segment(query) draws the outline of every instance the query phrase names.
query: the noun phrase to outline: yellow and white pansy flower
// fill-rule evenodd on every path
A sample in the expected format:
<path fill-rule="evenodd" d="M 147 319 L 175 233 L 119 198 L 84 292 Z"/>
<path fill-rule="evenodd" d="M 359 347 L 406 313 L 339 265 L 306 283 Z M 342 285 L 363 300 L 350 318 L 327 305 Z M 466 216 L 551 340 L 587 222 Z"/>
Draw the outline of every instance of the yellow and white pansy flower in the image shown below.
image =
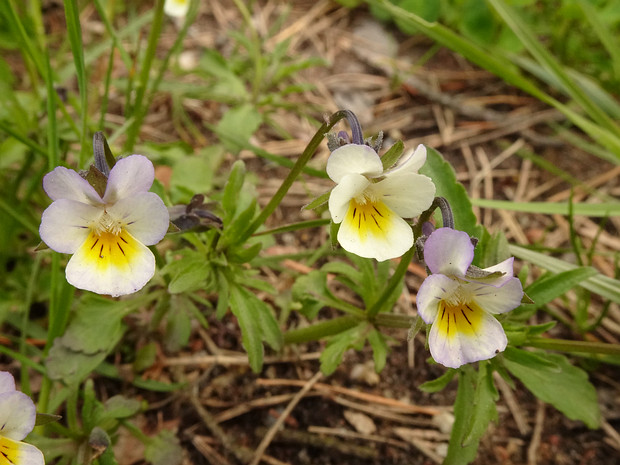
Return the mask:
<path fill-rule="evenodd" d="M 464 364 L 491 358 L 506 348 L 507 340 L 503 327 L 493 315 L 507 312 L 517 307 L 520 303 L 524 294 L 521 283 L 513 274 L 513 261 L 512 257 L 494 266 L 473 273 L 469 271 L 474 255 L 474 247 L 467 233 L 448 228 L 440 228 L 431 233 L 424 245 L 424 258 L 426 265 L 432 274 L 425 279 L 417 294 L 417 303 L 418 313 L 426 323 L 431 325 L 428 342 L 431 354 L 436 362 L 448 367 L 457 368 Z"/>
<path fill-rule="evenodd" d="M 40 450 L 32 445 L 21 441 L 33 430 L 36 420 L 36 409 L 32 400 L 25 394 L 16 390 L 13 376 L 8 372 L 0 371 L 0 463 L 10 465 L 45 465 L 44 457 Z"/>
<path fill-rule="evenodd" d="M 101 294 L 120 296 L 138 291 L 151 279 L 155 270 L 155 258 L 147 246 L 157 244 L 166 234 L 169 224 L 169 213 L 163 202 L 156 194 L 148 192 L 154 180 L 154 166 L 145 156 L 132 155 L 118 161 L 111 170 L 104 195 L 100 196 L 93 187 L 75 171 L 59 166 L 44 177 L 43 187 L 53 202 L 43 213 L 39 231 L 42 240 L 52 249 L 61 253 L 73 254 L 66 267 L 66 277 L 68 282 L 78 288 Z"/>
<path fill-rule="evenodd" d="M 166 0 L 164 4 L 164 12 L 168 15 L 172 17 L 180 18 L 185 17 L 187 13 L 189 8 L 190 0 Z"/>
<path fill-rule="evenodd" d="M 337 239 L 344 249 L 362 257 L 373 258 L 382 261 L 401 256 L 413 246 L 413 233 L 410 224 L 402 218 L 415 217 L 430 207 L 435 195 L 435 186 L 430 178 L 417 172 L 426 161 L 426 148 L 422 145 L 405 153 L 394 168 L 384 171 L 379 155 L 370 146 L 359 144 L 348 144 L 334 150 L 328 160 L 326 170 L 329 177 L 337 183 L 330 195 L 328 205 L 334 223 L 340 223 Z"/>

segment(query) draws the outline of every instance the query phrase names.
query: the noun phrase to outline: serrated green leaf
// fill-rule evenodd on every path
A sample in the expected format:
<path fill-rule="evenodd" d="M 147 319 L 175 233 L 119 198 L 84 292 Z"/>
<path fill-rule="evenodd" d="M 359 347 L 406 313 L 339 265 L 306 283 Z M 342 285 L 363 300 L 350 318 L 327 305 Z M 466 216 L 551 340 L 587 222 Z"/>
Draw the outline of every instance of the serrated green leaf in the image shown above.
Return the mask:
<path fill-rule="evenodd" d="M 455 224 L 455 228 L 467 232 L 471 236 L 480 238 L 482 235 L 483 228 L 477 224 L 477 219 L 473 211 L 469 197 L 465 189 L 461 183 L 457 181 L 455 173 L 451 165 L 434 149 L 427 147 L 427 159 L 425 165 L 420 169 L 420 173 L 429 176 L 435 184 L 436 188 L 436 196 L 444 197 L 450 205 L 454 216 Z"/>
<path fill-rule="evenodd" d="M 530 355 L 523 350 L 515 348 L 508 348 L 504 353 L 504 363 L 507 369 L 515 376 L 535 395 L 540 399 L 554 406 L 570 419 L 583 421 L 590 428 L 594 429 L 600 426 L 600 411 L 596 391 L 593 385 L 589 382 L 587 373 L 571 364 L 563 355 L 546 353 L 538 350 L 534 353 L 539 360 L 547 363 L 529 364 Z"/>
<path fill-rule="evenodd" d="M 332 374 L 336 369 L 342 360 L 345 351 L 357 345 L 365 340 L 364 333 L 368 327 L 368 323 L 364 322 L 356 326 L 331 337 L 326 347 L 320 357 L 320 370 L 326 375 Z"/>
<path fill-rule="evenodd" d="M 143 406 L 141 401 L 122 396 L 123 395 L 115 395 L 107 400 L 104 404 L 105 415 L 111 418 L 118 419 L 129 418 L 141 411 Z"/>
<path fill-rule="evenodd" d="M 232 108 L 224 114 L 215 128 L 216 133 L 220 138 L 224 146 L 232 153 L 237 154 L 243 149 L 262 122 L 262 116 L 254 106 L 249 104 L 244 104 Z"/>
<path fill-rule="evenodd" d="M 178 294 L 194 290 L 203 287 L 211 271 L 211 266 L 204 255 L 195 250 L 187 249 L 176 252 L 180 257 L 166 264 L 162 269 L 162 273 L 171 277 L 168 287 L 168 291 L 172 294 Z"/>
<path fill-rule="evenodd" d="M 282 337 L 280 329 L 268 305 L 258 298 L 248 290 L 237 285 L 233 285 L 230 290 L 230 307 L 232 312 L 237 318 L 242 334 L 242 343 L 247 352 L 251 368 L 255 372 L 259 372 L 262 367 L 263 359 L 263 348 L 262 341 L 264 340 L 271 346 L 278 349 L 282 343 Z"/>
<path fill-rule="evenodd" d="M 497 421 L 497 416 L 496 403 L 499 397 L 497 390 L 494 385 L 493 379 L 492 375 L 493 371 L 490 364 L 482 362 L 479 367 L 478 378 L 473 401 L 473 412 L 471 415 L 469 424 L 464 435 L 461 443 L 464 448 L 470 445 L 477 445 L 482 437 L 485 433 L 491 421 Z"/>

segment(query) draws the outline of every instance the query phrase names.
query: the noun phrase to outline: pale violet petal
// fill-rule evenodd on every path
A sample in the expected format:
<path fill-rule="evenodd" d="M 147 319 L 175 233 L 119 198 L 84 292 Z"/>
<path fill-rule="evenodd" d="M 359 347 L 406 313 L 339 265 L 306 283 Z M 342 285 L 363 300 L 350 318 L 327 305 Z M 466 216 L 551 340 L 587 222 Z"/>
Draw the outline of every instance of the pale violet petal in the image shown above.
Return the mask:
<path fill-rule="evenodd" d="M 373 193 L 392 209 L 395 213 L 404 218 L 413 218 L 429 208 L 432 203 L 435 196 L 435 186 L 431 179 L 426 176 L 417 174 L 403 174 L 398 176 L 388 177 L 380 181 L 369 186 L 369 191 Z"/>
<path fill-rule="evenodd" d="M 421 143 L 415 150 L 411 149 L 403 154 L 395 166 L 383 173 L 386 176 L 391 176 L 407 174 L 413 174 L 418 173 L 419 169 L 423 166 L 426 161 L 427 156 L 426 147 Z"/>
<path fill-rule="evenodd" d="M 43 187 L 48 196 L 53 200 L 64 199 L 68 199 L 80 202 L 96 205 L 102 202 L 101 198 L 90 184 L 75 171 L 62 167 L 56 167 L 54 170 L 44 176 L 43 181 Z"/>
<path fill-rule="evenodd" d="M 426 264 L 432 273 L 438 273 L 450 276 L 462 277 L 464 276 L 474 257 L 474 247 L 467 233 L 449 228 L 439 228 L 429 236 L 424 245 L 424 259 Z"/>
<path fill-rule="evenodd" d="M 103 200 L 106 204 L 112 204 L 120 199 L 132 196 L 149 190 L 154 180 L 154 169 L 153 165 L 149 159 L 141 155 L 131 155 L 116 162 L 110 173 L 106 190 Z"/>
<path fill-rule="evenodd" d="M 89 225 L 98 219 L 102 212 L 102 207 L 97 207 L 84 203 L 67 199 L 60 199 L 55 201 L 43 212 L 41 222 L 39 229 L 40 236 L 44 243 L 53 250 L 62 253 L 74 253 L 82 244 L 90 232 Z"/>
<path fill-rule="evenodd" d="M 338 232 L 337 239 L 344 249 L 361 257 L 372 258 L 381 261 L 399 257 L 409 250 L 413 245 L 413 234 L 411 226 L 400 217 L 390 210 L 383 204 L 379 204 L 363 206 L 356 205 L 352 202 L 342 222 Z M 363 209 L 369 209 L 366 213 L 362 212 Z"/>
<path fill-rule="evenodd" d="M 22 440 L 34 427 L 36 415 L 36 408 L 31 398 L 19 391 L 13 391 L 0 394 L 0 435 L 18 441 Z"/>
<path fill-rule="evenodd" d="M 190 0 L 166 0 L 164 4 L 164 12 L 168 15 L 174 17 L 181 18 L 187 15 L 190 2 Z"/>
<path fill-rule="evenodd" d="M 1 453 L 4 459 L 3 464 L 24 465 L 45 465 L 45 461 L 42 452 L 33 445 L 0 436 L 0 447 Z"/>
<path fill-rule="evenodd" d="M 383 172 L 382 164 L 379 155 L 369 146 L 357 144 L 348 144 L 334 150 L 330 155 L 327 162 L 326 169 L 327 174 L 334 182 L 339 183 L 346 175 L 355 174 L 359 174 L 372 177 L 379 175 Z"/>
<path fill-rule="evenodd" d="M 155 270 L 155 259 L 151 251 L 124 230 L 118 237 L 108 233 L 98 236 L 92 233 L 70 259 L 66 268 L 66 278 L 69 283 L 78 288 L 91 291 L 100 294 L 115 296 L 130 294 L 139 291 L 152 277 Z"/>
<path fill-rule="evenodd" d="M 507 344 L 507 339 L 501 324 L 492 316 L 482 311 L 481 318 L 475 333 L 458 332 L 449 337 L 442 331 L 438 319 L 433 323 L 429 335 L 429 346 L 432 357 L 437 362 L 447 367 L 456 368 L 468 363 L 489 359 L 505 349 Z"/>
<path fill-rule="evenodd" d="M 503 286 L 507 282 L 512 279 L 514 274 L 513 267 L 514 257 L 511 257 L 498 264 L 484 269 L 484 271 L 491 272 L 500 272 L 504 274 L 496 278 L 480 280 L 482 282 L 486 284 L 490 284 L 497 287 Z"/>
<path fill-rule="evenodd" d="M 146 245 L 154 245 L 161 241 L 168 229 L 169 225 L 169 215 L 168 210 L 159 196 L 153 193 L 145 192 L 132 197 L 121 199 L 113 205 L 108 207 L 107 211 L 111 217 L 120 221 L 134 238 Z"/>
<path fill-rule="evenodd" d="M 466 283 L 462 285 L 472 294 L 474 300 L 484 310 L 492 314 L 498 314 L 507 312 L 519 306 L 523 297 L 523 292 L 522 285 L 518 278 L 513 277 L 503 285 L 499 287 L 477 283 Z"/>
<path fill-rule="evenodd" d="M 11 373 L 4 371 L 0 371 L 0 394 L 4 393 L 9 392 L 15 391 L 15 383 L 13 375 Z"/>
<path fill-rule="evenodd" d="M 333 188 L 330 194 L 328 205 L 332 220 L 336 223 L 340 223 L 343 219 L 349 207 L 350 201 L 354 198 L 362 194 L 366 188 L 370 185 L 370 181 L 362 175 L 358 174 L 350 174 L 343 177 L 340 183 Z"/>
<path fill-rule="evenodd" d="M 459 282 L 441 274 L 435 274 L 427 277 L 423 282 L 418 291 L 416 299 L 416 304 L 418 313 L 423 320 L 428 324 L 433 323 L 437 315 L 438 307 L 441 300 L 452 294 L 459 285 Z"/>

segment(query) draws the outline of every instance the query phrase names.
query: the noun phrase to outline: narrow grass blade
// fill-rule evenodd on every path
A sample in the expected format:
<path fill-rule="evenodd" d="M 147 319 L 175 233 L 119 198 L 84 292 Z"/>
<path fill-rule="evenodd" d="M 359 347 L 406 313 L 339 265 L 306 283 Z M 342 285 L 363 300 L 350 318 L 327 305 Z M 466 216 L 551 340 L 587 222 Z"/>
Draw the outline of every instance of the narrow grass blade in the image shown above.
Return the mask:
<path fill-rule="evenodd" d="M 544 269 L 557 273 L 577 269 L 579 267 L 562 260 L 522 247 L 514 245 L 510 245 L 508 250 L 516 257 L 531 262 Z M 598 273 L 597 275 L 583 281 L 579 285 L 584 288 L 616 303 L 620 303 L 620 281 Z"/>
<path fill-rule="evenodd" d="M 471 199 L 472 204 L 479 207 L 531 213 L 554 214 L 569 215 L 570 204 L 566 202 L 559 203 L 547 202 L 516 202 L 500 200 L 484 199 Z M 615 202 L 611 203 L 607 203 L 593 204 L 581 203 L 573 204 L 573 214 L 576 215 L 592 217 L 599 217 L 620 216 L 620 202 Z"/>
<path fill-rule="evenodd" d="M 74 60 L 81 104 L 81 130 L 79 160 L 79 167 L 83 168 L 86 160 L 87 132 L 88 101 L 87 94 L 87 83 L 82 36 L 77 0 L 64 0 L 67 30 Z"/>

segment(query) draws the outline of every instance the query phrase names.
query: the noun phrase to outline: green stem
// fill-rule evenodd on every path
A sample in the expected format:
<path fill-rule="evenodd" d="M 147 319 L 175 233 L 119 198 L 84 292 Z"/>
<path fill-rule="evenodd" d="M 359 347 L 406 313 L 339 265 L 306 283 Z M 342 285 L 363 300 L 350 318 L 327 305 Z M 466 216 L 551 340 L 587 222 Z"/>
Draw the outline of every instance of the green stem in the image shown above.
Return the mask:
<path fill-rule="evenodd" d="M 373 320 L 381 310 L 384 303 L 394 291 L 396 287 L 402 284 L 404 277 L 416 251 L 415 245 L 413 245 L 401 258 L 399 263 L 393 274 L 390 278 L 381 295 L 367 311 L 367 316 L 369 320 Z"/>
<path fill-rule="evenodd" d="M 348 111 L 338 111 L 332 115 L 319 129 L 313 137 L 289 173 L 276 193 L 258 216 L 250 225 L 243 234 L 240 239 L 240 243 L 245 242 L 266 220 L 273 212 L 281 202 L 294 182 L 317 149 L 327 132 L 340 120 L 347 117 Z"/>
<path fill-rule="evenodd" d="M 537 337 L 529 339 L 525 345 L 532 347 L 572 353 L 584 353 L 620 356 L 620 344 L 614 344 L 598 342 L 580 341 L 576 341 L 560 339 L 554 339 Z"/>
<path fill-rule="evenodd" d="M 254 236 L 270 235 L 294 231 L 327 225 L 332 220 L 326 219 L 318 219 L 312 220 L 304 221 L 271 229 L 269 230 L 265 230 L 255 233 Z"/>
<path fill-rule="evenodd" d="M 136 96 L 133 106 L 135 118 L 127 133 L 127 139 L 124 146 L 124 151 L 128 153 L 132 151 L 139 133 L 143 115 L 147 112 L 142 110 L 142 105 L 148 85 L 152 65 L 156 52 L 158 40 L 160 36 L 163 22 L 163 14 L 164 0 L 157 0 L 155 8 L 155 12 L 150 30 L 146 52 L 141 67 L 138 86 L 136 90 Z"/>
<path fill-rule="evenodd" d="M 416 318 L 417 317 L 412 316 L 397 314 L 383 313 L 377 315 L 374 320 L 374 324 L 378 326 L 397 328 L 409 329 L 412 325 Z"/>
<path fill-rule="evenodd" d="M 285 344 L 298 344 L 313 341 L 317 341 L 323 338 L 331 335 L 338 334 L 359 324 L 361 320 L 357 318 L 349 316 L 345 316 L 318 323 L 308 327 L 288 331 L 283 334 L 283 339 Z"/>

